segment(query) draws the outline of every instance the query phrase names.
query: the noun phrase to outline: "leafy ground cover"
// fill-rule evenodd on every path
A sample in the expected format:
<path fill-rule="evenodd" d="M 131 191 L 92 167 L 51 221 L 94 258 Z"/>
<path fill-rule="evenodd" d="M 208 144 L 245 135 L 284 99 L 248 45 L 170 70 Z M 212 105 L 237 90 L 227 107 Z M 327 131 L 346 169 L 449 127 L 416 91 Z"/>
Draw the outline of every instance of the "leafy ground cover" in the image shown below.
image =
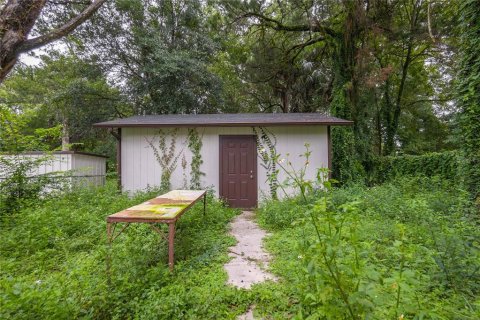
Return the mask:
<path fill-rule="evenodd" d="M 225 286 L 226 275 L 221 266 L 228 260 L 227 248 L 235 242 L 227 233 L 227 223 L 239 212 L 224 207 L 221 203 L 210 198 L 208 202 L 208 214 L 204 218 L 202 205 L 195 206 L 177 222 L 175 273 L 170 274 L 167 267 L 167 245 L 160 237 L 146 226 L 133 225 L 114 241 L 112 257 L 111 286 L 107 284 L 105 257 L 107 252 L 105 216 L 150 198 L 159 191 L 138 194 L 132 198 L 116 193 L 114 183 L 110 183 L 104 188 L 89 190 L 77 190 L 62 196 L 46 200 L 13 216 L 7 216 L 3 222 L 0 243 L 1 260 L 0 265 L 0 318 L 33 319 L 70 319 L 75 318 L 118 319 L 137 318 L 141 319 L 218 318 L 232 318 L 246 311 L 249 304 L 248 296 L 231 287 Z"/>
<path fill-rule="evenodd" d="M 357 185 L 311 194 L 306 201 L 299 198 L 265 203 L 258 211 L 258 222 L 271 233 L 265 244 L 275 257 L 271 269 L 280 279 L 278 283 L 268 282 L 256 285 L 250 290 L 240 290 L 226 285 L 226 274 L 222 266 L 228 259 L 228 249 L 235 241 L 227 233 L 227 224 L 238 212 L 224 207 L 220 202 L 210 199 L 206 219 L 202 213 L 202 206 L 194 207 L 179 220 L 176 247 L 177 262 L 174 274 L 167 271 L 167 244 L 146 226 L 132 226 L 114 242 L 111 284 L 106 283 L 105 259 L 107 254 L 105 216 L 150 198 L 159 191 L 140 193 L 132 198 L 117 194 L 113 182 L 97 190 L 80 190 L 42 201 L 11 216 L 4 217 L 0 239 L 0 318 L 36 319 L 234 319 L 254 304 L 256 315 L 269 319 L 477 319 L 480 314 L 480 265 L 478 217 L 466 195 L 449 182 L 436 179 L 401 179 L 372 189 Z"/>
<path fill-rule="evenodd" d="M 308 197 L 307 201 L 298 198 L 267 203 L 259 210 L 259 222 L 273 234 L 267 241 L 267 246 L 274 254 L 273 270 L 283 280 L 278 285 L 277 294 L 283 296 L 288 308 L 259 303 L 256 311 L 278 318 L 293 317 L 312 319 L 332 318 L 349 319 L 480 319 L 480 232 L 478 216 L 465 194 L 449 181 L 425 178 L 397 179 L 393 182 L 372 188 L 357 185 L 317 193 Z"/>

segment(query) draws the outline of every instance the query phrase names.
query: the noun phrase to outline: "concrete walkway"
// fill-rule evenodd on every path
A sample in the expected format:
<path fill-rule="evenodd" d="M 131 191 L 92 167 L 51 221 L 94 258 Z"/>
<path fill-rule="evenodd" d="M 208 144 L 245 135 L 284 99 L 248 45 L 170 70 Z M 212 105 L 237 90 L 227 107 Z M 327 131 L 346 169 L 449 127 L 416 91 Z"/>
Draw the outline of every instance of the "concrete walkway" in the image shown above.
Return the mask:
<path fill-rule="evenodd" d="M 229 254 L 233 259 L 224 266 L 228 274 L 228 284 L 236 286 L 240 288 L 250 289 L 253 284 L 269 280 L 276 280 L 274 276 L 266 271 L 270 257 L 268 253 L 263 250 L 262 241 L 267 234 L 253 221 L 254 213 L 250 211 L 244 211 L 231 222 L 231 233 L 238 241 L 236 245 L 229 248 Z"/>

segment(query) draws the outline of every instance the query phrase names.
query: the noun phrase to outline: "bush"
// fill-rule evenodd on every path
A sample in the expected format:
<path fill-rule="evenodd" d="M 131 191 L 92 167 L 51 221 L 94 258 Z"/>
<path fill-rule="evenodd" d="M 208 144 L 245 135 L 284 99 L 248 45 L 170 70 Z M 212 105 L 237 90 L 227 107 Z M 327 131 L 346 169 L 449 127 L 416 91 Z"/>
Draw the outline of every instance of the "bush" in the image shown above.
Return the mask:
<path fill-rule="evenodd" d="M 304 217 L 306 213 L 304 209 L 301 205 L 301 201 L 298 197 L 293 199 L 286 199 L 282 201 L 275 200 L 271 200 L 265 201 L 259 209 L 258 208 L 259 215 L 258 219 L 261 225 L 269 229 L 274 230 L 279 230 L 291 227 L 295 221 Z"/>
<path fill-rule="evenodd" d="M 55 187 L 54 178 L 53 174 L 46 174 L 31 176 L 30 172 L 42 164 L 48 161 L 48 157 L 34 158 L 26 158 L 19 156 L 0 156 L 0 217 L 17 212 L 21 209 L 28 206 L 32 202 L 47 194 L 43 191 L 46 191 L 47 185 L 51 192 Z"/>
<path fill-rule="evenodd" d="M 407 176 L 418 176 L 431 177 L 437 175 L 448 180 L 456 180 L 458 177 L 459 160 L 457 152 L 453 151 L 438 153 L 432 153 L 421 155 L 413 155 L 395 156 L 379 157 L 374 160 L 373 171 L 367 179 L 368 184 L 379 184 L 399 178 Z"/>

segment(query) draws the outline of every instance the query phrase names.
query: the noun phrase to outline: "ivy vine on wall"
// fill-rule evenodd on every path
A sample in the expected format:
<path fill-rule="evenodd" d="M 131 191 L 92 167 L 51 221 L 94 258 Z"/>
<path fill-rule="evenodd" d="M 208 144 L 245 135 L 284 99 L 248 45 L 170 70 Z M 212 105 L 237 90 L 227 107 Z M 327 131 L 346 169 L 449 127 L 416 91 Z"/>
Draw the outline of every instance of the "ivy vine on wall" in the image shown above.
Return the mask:
<path fill-rule="evenodd" d="M 190 181 L 190 189 L 201 189 L 201 176 L 205 175 L 200 169 L 203 162 L 201 154 L 201 150 L 203 145 L 202 141 L 203 135 L 199 134 L 196 128 L 192 128 L 188 130 L 188 147 L 192 154 L 191 166 Z"/>
<path fill-rule="evenodd" d="M 187 165 L 187 162 L 186 157 L 184 152 L 182 158 L 181 162 L 182 172 L 183 177 L 182 186 L 183 189 L 187 189 L 188 188 L 187 177 L 186 169 Z"/>
<path fill-rule="evenodd" d="M 272 132 L 267 129 L 263 127 L 257 127 L 259 128 L 251 127 L 255 135 L 256 143 L 257 147 L 258 155 L 261 161 L 261 166 L 266 169 L 267 179 L 269 186 L 270 191 L 270 195 L 272 199 L 278 199 L 277 191 L 279 186 L 278 179 L 278 174 L 277 163 L 279 156 L 276 149 L 276 145 L 277 141 L 276 136 Z"/>
<path fill-rule="evenodd" d="M 151 141 L 145 138 L 147 142 L 152 149 L 154 153 L 155 157 L 157 161 L 160 165 L 162 170 L 160 188 L 164 190 L 170 190 L 171 186 L 170 179 L 172 174 L 178 166 L 178 161 L 180 157 L 183 153 L 183 150 L 177 153 L 175 152 L 176 148 L 176 144 L 178 130 L 177 128 L 165 132 L 160 129 L 156 135 L 159 141 L 158 148 L 154 145 L 155 136 Z M 170 143 L 167 148 L 167 136 L 171 137 Z"/>

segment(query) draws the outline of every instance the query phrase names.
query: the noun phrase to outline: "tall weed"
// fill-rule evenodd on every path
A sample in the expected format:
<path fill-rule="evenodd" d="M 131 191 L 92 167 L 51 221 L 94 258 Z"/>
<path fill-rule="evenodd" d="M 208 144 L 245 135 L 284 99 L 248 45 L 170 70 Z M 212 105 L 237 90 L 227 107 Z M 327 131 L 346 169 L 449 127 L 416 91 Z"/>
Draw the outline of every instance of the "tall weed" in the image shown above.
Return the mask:
<path fill-rule="evenodd" d="M 475 319 L 479 315 L 480 251 L 480 239 L 479 222 L 467 195 L 449 182 L 438 178 L 409 178 L 370 188 L 360 185 L 353 185 L 343 188 L 318 190 L 306 198 L 265 204 L 258 212 L 261 224 L 273 233 L 267 244 L 277 257 L 272 266 L 275 271 L 288 284 L 286 290 L 296 303 L 292 306 L 290 315 L 300 319 L 337 318 L 359 319 L 368 318 L 378 319 L 437 318 Z M 282 213 L 274 212 L 281 209 Z"/>

